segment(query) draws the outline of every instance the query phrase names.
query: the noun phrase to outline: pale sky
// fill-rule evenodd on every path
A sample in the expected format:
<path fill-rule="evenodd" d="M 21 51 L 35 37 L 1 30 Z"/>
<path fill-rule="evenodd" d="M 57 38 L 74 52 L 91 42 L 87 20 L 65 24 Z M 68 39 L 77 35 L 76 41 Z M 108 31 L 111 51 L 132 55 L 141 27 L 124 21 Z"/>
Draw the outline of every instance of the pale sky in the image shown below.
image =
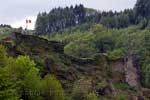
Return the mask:
<path fill-rule="evenodd" d="M 27 26 L 25 25 L 25 21 L 26 19 L 30 19 L 32 20 L 32 24 L 28 25 L 29 29 L 34 29 L 34 25 L 36 20 L 36 15 L 40 12 L 44 12 L 44 11 L 48 12 L 53 8 L 60 7 L 58 6 L 63 7 L 78 4 L 82 4 L 86 7 L 88 8 L 92 8 L 103 11 L 107 11 L 111 10 L 116 11 L 114 10 L 119 11 L 123 10 L 126 8 L 133 8 L 134 4 L 135 4 L 136 0 L 1 0 L 0 7 L 0 24 L 9 24 L 16 28 L 21 26 L 23 27 Z"/>

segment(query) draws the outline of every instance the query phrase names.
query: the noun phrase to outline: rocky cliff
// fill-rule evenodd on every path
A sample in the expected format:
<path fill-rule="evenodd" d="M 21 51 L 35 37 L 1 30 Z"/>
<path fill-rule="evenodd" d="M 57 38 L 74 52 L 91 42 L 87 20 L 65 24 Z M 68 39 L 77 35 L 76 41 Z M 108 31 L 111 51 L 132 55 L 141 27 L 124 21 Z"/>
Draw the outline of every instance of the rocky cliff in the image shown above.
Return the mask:
<path fill-rule="evenodd" d="M 111 66 L 113 66 L 115 71 L 122 73 L 124 73 L 124 76 L 125 80 L 124 78 L 125 82 L 126 82 L 131 86 L 135 87 L 139 87 L 140 85 L 140 75 L 139 71 L 140 65 L 139 67 L 138 57 L 137 59 L 136 55 L 131 55 L 129 56 L 119 60 L 115 61 L 112 62 L 111 60 Z"/>

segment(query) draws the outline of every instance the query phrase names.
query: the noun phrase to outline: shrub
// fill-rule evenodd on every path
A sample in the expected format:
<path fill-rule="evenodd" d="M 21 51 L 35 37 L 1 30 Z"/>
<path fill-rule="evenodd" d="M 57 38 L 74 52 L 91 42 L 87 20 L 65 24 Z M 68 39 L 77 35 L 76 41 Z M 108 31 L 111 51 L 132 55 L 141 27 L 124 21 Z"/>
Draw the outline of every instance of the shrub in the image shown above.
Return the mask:
<path fill-rule="evenodd" d="M 52 75 L 49 75 L 45 76 L 45 77 L 42 81 L 41 85 L 42 95 L 44 96 L 45 100 L 64 100 L 65 98 L 64 94 L 63 89 L 59 81 Z"/>
<path fill-rule="evenodd" d="M 76 86 L 75 84 L 73 90 L 72 95 L 72 99 L 75 100 L 86 100 L 86 99 L 88 92 L 85 88 L 84 90 L 82 86 L 81 88 L 81 86 L 76 84 Z"/>
<path fill-rule="evenodd" d="M 107 82 L 105 81 L 100 81 L 97 85 L 97 86 L 98 89 L 102 89 L 106 87 L 107 86 Z"/>
<path fill-rule="evenodd" d="M 115 100 L 126 100 L 127 99 L 126 96 L 122 95 L 117 95 L 119 96 L 115 97 Z"/>
<path fill-rule="evenodd" d="M 65 46 L 64 51 L 65 49 L 65 53 L 71 55 L 84 58 L 89 57 L 96 53 L 98 51 L 94 46 L 94 44 L 86 42 L 80 41 L 74 41 L 76 42 L 72 42 Z"/>
<path fill-rule="evenodd" d="M 72 94 L 72 99 L 75 100 L 87 100 L 87 98 L 88 94 L 92 91 L 91 88 L 91 81 L 83 78 L 74 83 Z"/>
<path fill-rule="evenodd" d="M 125 83 L 118 83 L 114 84 L 114 86 L 116 89 L 125 90 L 134 90 L 134 88 Z"/>
<path fill-rule="evenodd" d="M 7 56 L 6 50 L 4 46 L 0 45 L 0 67 L 2 67 L 6 66 Z"/>
<path fill-rule="evenodd" d="M 93 91 L 91 94 L 90 92 L 87 96 L 87 100 L 99 100 L 97 96 Z"/>
<path fill-rule="evenodd" d="M 149 85 L 150 81 L 150 64 L 146 63 L 142 66 L 142 72 L 143 76 L 142 83 L 144 87 L 150 88 L 150 83 Z M 146 60 L 146 62 L 147 62 L 147 61 Z"/>
<path fill-rule="evenodd" d="M 108 54 L 108 58 L 111 60 L 116 60 L 124 57 L 125 54 L 123 49 L 116 49 L 110 52 L 109 50 Z"/>

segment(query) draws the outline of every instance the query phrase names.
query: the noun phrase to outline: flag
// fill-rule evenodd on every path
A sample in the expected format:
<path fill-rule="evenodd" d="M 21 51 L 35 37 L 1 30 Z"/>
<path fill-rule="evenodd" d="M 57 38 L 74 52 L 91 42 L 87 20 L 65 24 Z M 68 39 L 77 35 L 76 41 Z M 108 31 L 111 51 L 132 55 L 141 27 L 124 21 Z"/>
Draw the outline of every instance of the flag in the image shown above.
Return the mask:
<path fill-rule="evenodd" d="M 33 22 L 29 19 L 26 19 L 26 23 L 29 24 L 27 23 L 31 23 Z"/>
<path fill-rule="evenodd" d="M 29 20 L 29 23 L 31 23 L 31 20 Z"/>

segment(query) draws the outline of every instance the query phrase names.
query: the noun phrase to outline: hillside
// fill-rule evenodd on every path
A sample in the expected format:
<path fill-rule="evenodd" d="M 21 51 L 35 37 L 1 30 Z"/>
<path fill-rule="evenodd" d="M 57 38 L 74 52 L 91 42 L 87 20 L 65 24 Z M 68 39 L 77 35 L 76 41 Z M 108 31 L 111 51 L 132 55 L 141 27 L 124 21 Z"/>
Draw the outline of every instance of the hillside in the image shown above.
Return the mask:
<path fill-rule="evenodd" d="M 139 40 L 142 36 L 144 38 L 149 29 L 141 30 L 136 26 L 131 27 L 126 29 L 118 30 L 114 30 L 108 29 L 100 25 L 93 25 L 87 33 L 85 30 L 85 35 L 83 31 L 80 33 L 80 29 L 76 29 L 72 28 L 71 34 L 70 29 L 66 29 L 63 34 L 57 33 L 51 37 L 51 42 L 46 39 L 40 38 L 36 36 L 19 34 L 20 33 L 15 33 L 10 37 L 12 41 L 10 45 L 6 44 L 8 51 L 9 56 L 13 56 L 26 55 L 30 56 L 31 59 L 35 61 L 37 68 L 40 69 L 40 74 L 42 78 L 49 73 L 55 75 L 62 85 L 66 95 L 72 95 L 73 91 L 75 91 L 71 89 L 78 86 L 82 89 L 83 88 L 88 89 L 88 91 L 95 94 L 99 97 L 104 99 L 113 100 L 119 100 L 129 98 L 133 100 L 136 98 L 148 98 L 149 89 L 144 89 L 145 85 L 147 88 L 148 84 L 140 77 L 142 77 L 141 68 L 145 66 L 145 61 L 142 57 L 145 55 L 140 55 L 142 51 L 138 51 L 140 50 L 139 43 L 143 44 L 143 39 Z M 97 49 L 95 52 L 91 49 L 86 44 L 90 42 L 92 43 L 92 38 L 95 37 L 94 39 L 101 37 L 102 42 L 105 47 L 111 47 L 105 45 L 112 45 L 108 42 L 103 42 L 108 40 L 115 40 L 111 38 L 115 38 L 116 42 L 114 41 L 114 45 L 112 49 L 106 48 L 101 49 L 98 51 Z M 128 43 L 128 40 L 124 39 L 126 34 L 123 34 L 126 32 L 132 35 L 130 37 L 131 39 L 133 34 L 134 39 L 133 43 L 138 43 L 131 46 L 133 47 L 129 49 L 125 46 L 130 46 L 130 45 L 125 45 L 121 43 Z M 79 47 L 77 47 L 81 49 L 75 49 L 73 52 L 69 44 L 75 44 L 72 46 L 79 45 L 83 42 L 85 44 L 84 48 Z M 4 40 L 1 42 L 4 44 L 8 42 Z M 80 91 L 79 93 L 85 92 L 84 90 Z M 144 45 L 140 45 L 141 46 L 146 49 Z M 92 50 L 93 52 L 89 54 L 90 50 Z M 62 42 L 57 42 L 53 40 L 55 40 L 60 41 Z M 140 59 L 143 59 L 141 64 Z M 95 43 L 101 43 L 96 41 L 95 41 Z M 125 53 L 123 55 L 122 49 Z M 136 29 L 137 33 L 134 33 Z M 136 34 L 137 38 L 134 38 Z M 117 41 L 121 39 L 123 41 Z M 132 44 L 130 40 L 129 44 Z M 145 51 L 146 54 L 149 51 Z M 77 54 L 85 54 L 83 55 L 79 55 Z M 87 50 L 89 51 L 82 51 Z M 74 43 L 71 42 L 76 42 Z M 76 95 L 78 94 L 73 94 Z"/>
<path fill-rule="evenodd" d="M 79 5 L 62 8 L 61 7 L 52 9 L 49 13 L 45 12 L 37 14 L 37 19 L 35 27 L 35 30 L 24 30 L 21 28 L 15 29 L 8 25 L 1 25 L 0 28 L 0 100 L 150 100 L 150 28 L 150 17 L 149 13 L 150 9 L 150 2 L 147 0 L 137 0 L 137 1 L 133 9 L 126 9 L 120 12 L 104 11 L 102 12 L 94 9 L 86 8 L 81 4 Z"/>

